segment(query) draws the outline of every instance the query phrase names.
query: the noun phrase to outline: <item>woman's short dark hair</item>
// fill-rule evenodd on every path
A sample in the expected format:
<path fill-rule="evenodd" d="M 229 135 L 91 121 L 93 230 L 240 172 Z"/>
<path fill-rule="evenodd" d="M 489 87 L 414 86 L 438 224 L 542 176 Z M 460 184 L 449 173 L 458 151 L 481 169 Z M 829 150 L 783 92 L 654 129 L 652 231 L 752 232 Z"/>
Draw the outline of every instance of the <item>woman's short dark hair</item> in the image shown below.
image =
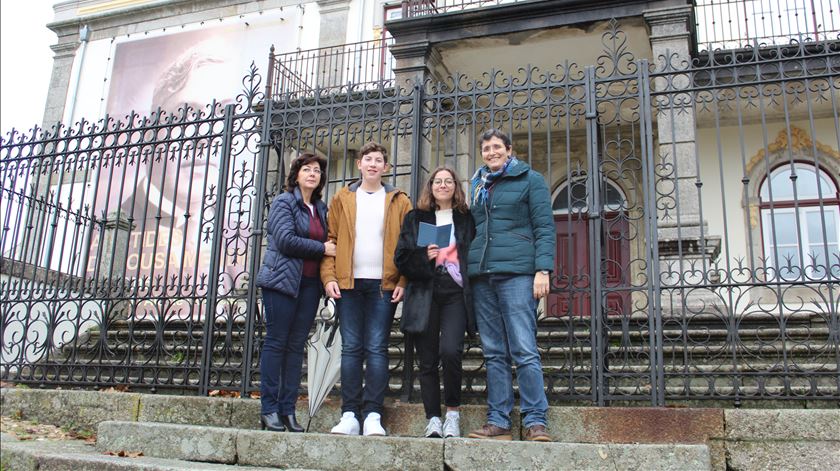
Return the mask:
<path fill-rule="evenodd" d="M 297 180 L 301 168 L 313 162 L 317 162 L 321 171 L 321 178 L 319 184 L 313 191 L 311 200 L 314 201 L 322 198 L 322 191 L 326 183 L 327 179 L 326 169 L 327 163 L 325 159 L 312 153 L 302 153 L 292 162 L 286 184 L 286 191 L 293 192 L 295 188 L 299 186 Z"/>
<path fill-rule="evenodd" d="M 464 214 L 470 212 L 466 202 L 466 197 L 459 177 L 454 169 L 444 166 L 440 166 L 432 171 L 423 188 L 417 203 L 417 208 L 424 211 L 434 211 L 438 209 L 435 199 L 432 192 L 432 183 L 439 172 L 446 171 L 451 175 L 455 183 L 455 190 L 453 195 L 452 204 L 453 210 Z"/>
<path fill-rule="evenodd" d="M 495 128 L 491 128 L 483 133 L 480 140 L 481 144 L 495 137 L 500 139 L 503 143 L 507 149 L 511 149 L 512 145 L 511 139 L 505 133 L 500 130 Z"/>

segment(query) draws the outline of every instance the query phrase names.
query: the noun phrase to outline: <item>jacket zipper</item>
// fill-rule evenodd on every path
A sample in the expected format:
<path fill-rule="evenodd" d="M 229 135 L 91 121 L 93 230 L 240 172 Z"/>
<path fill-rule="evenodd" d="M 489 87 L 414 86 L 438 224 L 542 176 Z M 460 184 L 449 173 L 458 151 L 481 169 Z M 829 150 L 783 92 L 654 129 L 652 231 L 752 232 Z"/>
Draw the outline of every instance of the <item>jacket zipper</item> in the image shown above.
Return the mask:
<path fill-rule="evenodd" d="M 490 224 L 490 206 L 492 195 L 488 190 L 488 197 L 485 203 L 485 215 L 486 219 L 485 224 L 487 228 L 485 232 L 485 243 L 483 251 L 480 265 L 479 270 L 480 272 L 485 271 L 486 255 L 489 244 L 490 236 L 490 232 L 489 228 Z"/>

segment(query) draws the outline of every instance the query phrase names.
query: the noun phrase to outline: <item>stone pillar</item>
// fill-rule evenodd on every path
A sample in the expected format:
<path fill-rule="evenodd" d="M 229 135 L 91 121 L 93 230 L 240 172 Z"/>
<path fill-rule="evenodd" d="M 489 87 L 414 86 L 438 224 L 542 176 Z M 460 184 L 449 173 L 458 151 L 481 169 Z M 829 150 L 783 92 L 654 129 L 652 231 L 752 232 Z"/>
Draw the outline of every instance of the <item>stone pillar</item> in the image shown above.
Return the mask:
<path fill-rule="evenodd" d="M 413 97 L 424 88 L 425 81 L 438 78 L 444 69 L 440 55 L 428 41 L 423 40 L 418 42 L 402 43 L 398 42 L 389 47 L 395 60 L 394 77 L 394 86 L 403 89 L 403 94 L 411 93 Z M 395 164 L 410 167 L 416 158 L 418 163 L 413 167 L 418 172 L 406 177 L 399 178 L 397 183 L 401 188 L 414 192 L 411 197 L 419 197 L 419 189 L 427 175 L 419 170 L 424 168 L 430 170 L 435 166 L 431 161 L 432 151 L 430 142 L 426 139 L 420 138 L 420 147 L 412 152 L 413 148 L 412 136 L 416 134 L 422 136 L 421 130 L 412 128 L 411 135 L 399 137 L 396 144 L 396 155 Z M 414 109 L 414 114 L 420 111 Z"/>
<path fill-rule="evenodd" d="M 347 61 L 351 59 L 342 53 L 345 48 L 349 10 L 350 4 L 349 0 L 319 0 L 317 3 L 319 8 L 320 18 L 319 48 L 326 48 L 319 53 L 317 70 L 318 70 L 316 85 L 322 87 L 340 85 L 346 80 L 342 73 L 348 66 Z"/>
<path fill-rule="evenodd" d="M 77 29 L 74 34 L 63 35 L 59 34 L 59 42 L 51 47 L 54 53 L 53 69 L 43 117 L 43 127 L 49 128 L 62 120 L 66 103 L 68 90 L 70 85 L 74 60 L 80 42 Z"/>
<path fill-rule="evenodd" d="M 103 228 L 104 232 L 97 265 L 100 278 L 109 278 L 115 283 L 122 283 L 125 276 L 127 257 L 128 256 L 127 249 L 129 246 L 129 239 L 131 231 L 134 227 L 129 221 L 124 212 L 121 212 L 117 218 L 117 211 L 109 213 Z"/>
<path fill-rule="evenodd" d="M 711 240 L 706 232 L 706 223 L 700 219 L 700 181 L 698 159 L 696 152 L 696 119 L 691 91 L 681 92 L 691 87 L 691 76 L 683 71 L 691 61 L 693 12 L 690 6 L 647 10 L 644 16 L 650 28 L 650 40 L 656 72 L 671 71 L 669 80 L 661 77 L 654 80 L 653 89 L 669 92 L 653 102 L 651 112 L 656 119 L 654 157 L 657 170 L 655 195 L 660 256 L 660 278 L 663 288 L 684 287 L 689 289 L 669 292 L 662 301 L 666 310 L 672 303 L 675 310 L 716 302 L 714 293 L 709 289 L 696 290 L 694 286 L 712 283 L 707 274 L 719 251 L 720 240 Z"/>

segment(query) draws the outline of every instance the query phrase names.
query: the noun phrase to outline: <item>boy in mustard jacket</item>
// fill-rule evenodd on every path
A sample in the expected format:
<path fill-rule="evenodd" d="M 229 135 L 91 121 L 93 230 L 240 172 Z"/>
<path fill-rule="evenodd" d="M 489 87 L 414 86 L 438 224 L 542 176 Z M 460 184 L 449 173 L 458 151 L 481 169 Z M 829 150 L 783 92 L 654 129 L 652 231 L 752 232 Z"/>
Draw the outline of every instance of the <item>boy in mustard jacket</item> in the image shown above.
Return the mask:
<path fill-rule="evenodd" d="M 381 424 L 384 398 L 388 385 L 388 346 L 391 327 L 397 304 L 402 300 L 406 281 L 399 273 L 393 260 L 403 218 L 411 209 L 410 200 L 404 192 L 381 181 L 389 166 L 386 148 L 376 142 L 369 142 L 360 149 L 357 164 L 361 176 L 359 180 L 340 190 L 332 199 L 328 213 L 328 239 L 336 242 L 336 256 L 324 258 L 321 265 L 321 278 L 327 294 L 336 301 L 342 340 L 341 375 L 342 415 L 340 422 L 330 431 L 335 434 L 358 435 L 361 428 L 364 435 L 387 435 Z"/>

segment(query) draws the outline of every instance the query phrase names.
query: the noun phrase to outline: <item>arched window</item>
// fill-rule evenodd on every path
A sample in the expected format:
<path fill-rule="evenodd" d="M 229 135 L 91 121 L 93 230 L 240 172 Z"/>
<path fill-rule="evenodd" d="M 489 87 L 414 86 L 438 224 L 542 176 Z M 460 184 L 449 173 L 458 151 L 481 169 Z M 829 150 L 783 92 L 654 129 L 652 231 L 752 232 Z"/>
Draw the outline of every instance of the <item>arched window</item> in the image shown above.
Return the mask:
<path fill-rule="evenodd" d="M 555 214 L 586 212 L 587 207 L 587 195 L 586 180 L 585 176 L 576 176 L 562 185 L 553 200 L 552 209 Z M 611 182 L 607 182 L 603 203 L 604 207 L 607 211 L 620 211 L 624 205 L 625 198 L 619 189 Z"/>
<path fill-rule="evenodd" d="M 767 277 L 776 281 L 819 280 L 827 278 L 830 272 L 834 278 L 840 277 L 840 246 L 837 241 L 840 230 L 840 200 L 836 183 L 827 173 L 809 164 L 796 162 L 784 164 L 774 169 L 761 185 L 759 193 L 760 201 L 761 225 L 764 253 L 768 270 Z"/>

